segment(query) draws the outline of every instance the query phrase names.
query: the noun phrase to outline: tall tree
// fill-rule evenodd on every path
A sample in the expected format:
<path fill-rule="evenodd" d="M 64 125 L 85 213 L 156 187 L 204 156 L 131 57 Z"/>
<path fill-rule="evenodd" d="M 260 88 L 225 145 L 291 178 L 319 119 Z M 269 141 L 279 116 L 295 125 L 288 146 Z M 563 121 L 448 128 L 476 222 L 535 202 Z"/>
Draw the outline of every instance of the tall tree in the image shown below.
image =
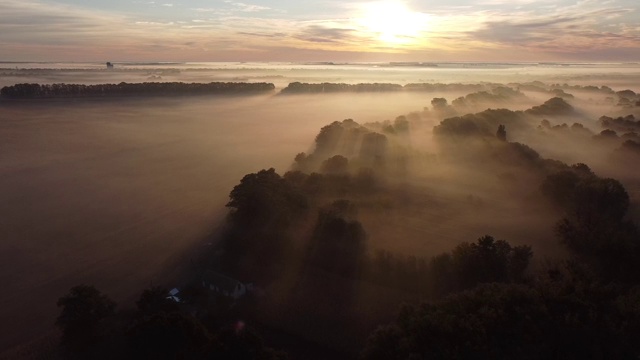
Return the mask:
<path fill-rule="evenodd" d="M 90 345 L 99 335 L 99 325 L 103 319 L 114 314 L 116 303 L 107 296 L 103 294 L 93 286 L 85 285 L 79 285 L 70 289 L 69 293 L 58 300 L 57 305 L 62 308 L 62 312 L 57 319 L 56 324 L 63 330 L 63 342 L 74 347 L 82 347 Z"/>

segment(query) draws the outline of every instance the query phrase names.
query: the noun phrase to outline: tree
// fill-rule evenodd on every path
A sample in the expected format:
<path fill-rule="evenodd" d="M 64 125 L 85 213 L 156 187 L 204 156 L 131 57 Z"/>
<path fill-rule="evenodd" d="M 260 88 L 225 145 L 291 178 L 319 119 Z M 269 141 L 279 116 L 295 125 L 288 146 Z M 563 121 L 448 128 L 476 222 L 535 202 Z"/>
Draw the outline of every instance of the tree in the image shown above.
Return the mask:
<path fill-rule="evenodd" d="M 496 137 L 500 140 L 503 141 L 507 141 L 507 134 L 504 124 L 503 126 L 502 124 L 498 126 L 498 129 L 496 133 Z"/>
<path fill-rule="evenodd" d="M 248 327 L 242 322 L 239 321 L 232 326 L 222 329 L 217 335 L 217 343 L 212 352 L 213 358 L 218 359 L 255 360 L 283 360 L 287 359 L 286 354 L 265 346 L 263 339 L 252 329 Z"/>
<path fill-rule="evenodd" d="M 640 255 L 640 232 L 635 224 L 625 219 L 630 203 L 629 196 L 622 184 L 617 180 L 600 178 L 594 175 L 585 164 L 576 164 L 568 171 L 562 171 L 548 176 L 543 183 L 541 191 L 565 211 L 565 216 L 556 226 L 556 231 L 562 242 L 571 252 L 571 254 L 587 264 L 600 276 L 605 279 L 626 282 L 632 282 L 640 279 L 640 265 L 637 260 Z"/>
<path fill-rule="evenodd" d="M 388 151 L 388 140 L 386 136 L 375 132 L 365 134 L 362 138 L 362 142 L 359 155 L 361 161 L 364 161 L 374 165 L 383 165 L 385 159 Z"/>
<path fill-rule="evenodd" d="M 550 175 L 546 177 L 541 186 L 542 193 L 550 199 L 554 203 L 562 208 L 567 209 L 571 208 L 574 197 L 573 191 L 580 179 L 579 175 L 572 171 L 567 170 L 565 171 L 561 171 Z"/>
<path fill-rule="evenodd" d="M 543 281 L 533 287 L 513 284 L 490 284 L 468 291 L 453 295 L 437 303 L 403 307 L 395 322 L 379 329 L 370 337 L 361 355 L 361 360 L 397 359 L 470 360 L 495 359 L 499 360 L 523 359 L 532 360 L 555 359 L 635 359 L 640 349 L 637 338 L 640 334 L 640 310 L 632 303 L 638 300 L 638 293 L 622 294 L 608 286 L 562 278 L 558 281 Z"/>
<path fill-rule="evenodd" d="M 629 196 L 622 184 L 618 181 L 614 179 L 604 179 L 596 178 L 581 182 L 575 187 L 574 192 L 575 202 L 573 211 L 580 221 L 587 223 L 598 221 L 604 219 L 617 221 L 621 220 L 626 214 L 630 203 Z"/>
<path fill-rule="evenodd" d="M 179 359 L 195 359 L 205 355 L 211 337 L 205 328 L 193 317 L 178 312 L 168 313 L 161 312 L 137 320 L 128 331 L 129 344 L 136 359 L 164 359 L 168 360 Z"/>
<path fill-rule="evenodd" d="M 354 220 L 357 211 L 351 202 L 340 200 L 335 202 L 330 206 L 319 211 L 317 223 L 313 233 L 312 246 L 313 262 L 318 266 L 327 270 L 350 278 L 355 275 L 362 260 L 366 249 L 366 233 L 360 222 Z"/>
<path fill-rule="evenodd" d="M 452 252 L 450 264 L 452 268 L 451 272 L 454 276 L 453 280 L 460 290 L 468 289 L 483 283 L 500 282 L 521 281 L 524 277 L 529 261 L 532 256 L 531 248 L 527 246 L 519 246 L 513 247 L 507 242 L 503 240 L 496 240 L 492 237 L 487 235 L 479 239 L 474 243 L 463 243 L 457 246 Z"/>
<path fill-rule="evenodd" d="M 169 299 L 169 292 L 167 289 L 160 287 L 152 287 L 143 291 L 139 299 L 136 303 L 139 312 L 143 315 L 149 315 L 161 312 L 165 312 L 167 313 L 174 312 L 179 310 L 178 306 L 175 301 Z"/>
<path fill-rule="evenodd" d="M 343 126 L 343 123 L 336 121 L 329 125 L 322 127 L 315 140 L 315 145 L 316 145 L 314 153 L 323 156 L 328 155 L 334 152 L 343 135 L 345 131 L 345 126 Z"/>
<path fill-rule="evenodd" d="M 443 109 L 448 105 L 447 100 L 444 98 L 433 98 L 431 102 L 432 107 L 436 110 Z"/>
<path fill-rule="evenodd" d="M 273 168 L 244 176 L 240 183 L 234 187 L 230 194 L 230 200 L 227 206 L 231 208 L 223 246 L 225 251 L 222 263 L 224 270 L 239 276 L 244 272 L 255 280 L 265 280 L 275 272 L 280 271 L 284 263 L 283 258 L 291 248 L 290 243 L 289 231 L 291 226 L 305 215 L 308 206 L 307 199 L 298 187 L 281 177 Z M 255 278 L 256 275 L 263 279 Z"/>
<path fill-rule="evenodd" d="M 574 113 L 575 109 L 568 103 L 563 99 L 559 97 L 555 97 L 548 100 L 542 105 L 532 107 L 532 108 L 525 111 L 528 114 L 538 116 L 551 116 L 570 115 Z"/>
<path fill-rule="evenodd" d="M 348 169 L 348 159 L 340 155 L 336 155 L 328 159 L 323 162 L 321 169 L 323 173 L 339 175 L 347 173 Z"/>
<path fill-rule="evenodd" d="M 84 347 L 88 345 L 96 339 L 99 335 L 99 326 L 102 320 L 114 314 L 116 304 L 107 296 L 103 294 L 94 287 L 86 285 L 79 285 L 70 289 L 69 293 L 58 300 L 57 306 L 62 308 L 62 312 L 57 319 L 56 324 L 63 330 L 63 342 L 72 346 Z"/>
<path fill-rule="evenodd" d="M 244 176 L 239 185 L 236 185 L 230 194 L 230 200 L 226 206 L 232 209 L 231 215 L 233 220 L 244 225 L 256 227 L 263 227 L 267 226 L 278 228 L 288 226 L 292 220 L 307 208 L 307 200 L 304 195 L 276 173 L 274 168 Z"/>

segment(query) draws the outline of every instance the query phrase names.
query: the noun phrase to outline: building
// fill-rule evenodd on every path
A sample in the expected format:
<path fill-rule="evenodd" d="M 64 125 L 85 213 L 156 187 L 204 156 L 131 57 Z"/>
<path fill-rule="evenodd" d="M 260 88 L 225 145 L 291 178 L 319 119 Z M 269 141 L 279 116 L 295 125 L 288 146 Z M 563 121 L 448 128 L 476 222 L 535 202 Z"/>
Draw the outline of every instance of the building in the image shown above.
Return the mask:
<path fill-rule="evenodd" d="M 209 290 L 234 299 L 238 299 L 247 294 L 248 290 L 250 290 L 251 286 L 250 284 L 244 284 L 239 281 L 218 273 L 208 270 L 210 271 L 205 272 L 203 276 L 202 285 Z"/>
<path fill-rule="evenodd" d="M 177 288 L 173 288 L 168 294 L 167 299 L 173 301 L 180 304 L 181 300 L 179 297 L 179 291 Z"/>
<path fill-rule="evenodd" d="M 107 69 L 113 69 L 114 67 L 114 65 L 110 62 L 108 62 L 106 63 Z"/>

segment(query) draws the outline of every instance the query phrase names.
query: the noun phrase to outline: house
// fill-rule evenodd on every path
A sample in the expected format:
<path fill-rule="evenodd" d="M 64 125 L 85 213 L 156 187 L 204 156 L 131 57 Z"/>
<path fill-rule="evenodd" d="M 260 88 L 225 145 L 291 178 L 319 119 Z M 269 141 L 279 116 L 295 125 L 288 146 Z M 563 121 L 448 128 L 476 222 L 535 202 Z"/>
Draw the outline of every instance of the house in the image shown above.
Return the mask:
<path fill-rule="evenodd" d="M 169 291 L 167 298 L 169 300 L 171 300 L 177 303 L 180 303 L 181 300 L 180 299 L 178 295 L 179 295 L 179 291 L 177 288 L 173 288 L 171 291 Z"/>
<path fill-rule="evenodd" d="M 239 281 L 210 270 L 203 274 L 202 285 L 206 288 L 219 294 L 230 297 L 234 299 L 238 299 L 245 295 L 252 285 L 243 284 L 243 283 Z"/>

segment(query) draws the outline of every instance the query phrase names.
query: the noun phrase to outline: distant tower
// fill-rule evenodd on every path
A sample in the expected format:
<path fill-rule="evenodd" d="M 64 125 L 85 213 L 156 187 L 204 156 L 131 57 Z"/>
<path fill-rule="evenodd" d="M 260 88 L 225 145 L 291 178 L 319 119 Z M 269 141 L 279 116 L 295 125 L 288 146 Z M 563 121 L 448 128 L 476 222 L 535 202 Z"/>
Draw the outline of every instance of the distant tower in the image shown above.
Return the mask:
<path fill-rule="evenodd" d="M 114 65 L 110 62 L 108 62 L 106 63 L 107 69 L 113 69 L 114 67 Z"/>

